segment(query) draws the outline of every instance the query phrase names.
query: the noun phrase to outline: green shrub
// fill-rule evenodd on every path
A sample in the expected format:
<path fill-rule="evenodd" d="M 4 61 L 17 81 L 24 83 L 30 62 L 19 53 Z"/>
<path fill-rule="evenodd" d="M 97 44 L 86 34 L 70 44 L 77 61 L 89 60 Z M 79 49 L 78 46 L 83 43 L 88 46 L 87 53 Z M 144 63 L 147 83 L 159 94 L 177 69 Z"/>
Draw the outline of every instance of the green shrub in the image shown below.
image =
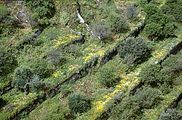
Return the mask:
<path fill-rule="evenodd" d="M 29 0 L 25 0 L 26 4 L 31 10 L 33 14 L 32 15 L 33 20 L 37 21 L 39 25 L 39 26 L 44 27 L 48 25 L 49 24 L 49 20 L 52 16 L 53 17 L 55 10 L 55 6 L 53 1 L 51 0 L 41 0 L 35 1 Z"/>
<path fill-rule="evenodd" d="M 24 91 L 25 85 L 31 81 L 33 77 L 33 75 L 34 75 L 32 70 L 30 68 L 23 66 L 16 68 L 14 77 L 13 86 L 14 86 L 18 89 L 22 91 Z"/>
<path fill-rule="evenodd" d="M 125 40 L 124 40 L 120 46 L 119 45 L 118 52 L 120 57 L 124 59 L 127 64 L 139 63 L 146 59 L 150 54 L 150 51 L 147 45 L 144 41 L 143 38 L 129 38 Z"/>
<path fill-rule="evenodd" d="M 160 25 L 165 25 L 173 20 L 171 19 L 173 18 L 168 18 L 170 17 L 166 15 L 161 13 L 156 13 L 152 15 L 151 14 L 147 21 L 147 23 L 158 23 Z"/>
<path fill-rule="evenodd" d="M 112 109 L 110 117 L 111 120 L 136 120 L 134 119 L 138 120 L 140 119 L 141 111 L 138 109 L 140 109 L 138 105 L 139 104 L 135 102 L 133 98 L 127 97 L 129 98 L 124 98 L 121 102 L 121 103 L 117 105 L 117 106 Z"/>
<path fill-rule="evenodd" d="M 163 39 L 167 37 L 174 36 L 174 34 L 176 27 L 174 23 L 173 24 L 173 19 L 166 15 L 161 13 L 156 13 L 150 16 L 149 17 L 147 20 L 147 24 L 145 28 L 144 27 L 144 32 L 148 37 L 149 39 L 154 40 L 158 40 Z"/>
<path fill-rule="evenodd" d="M 57 38 L 63 34 L 63 32 L 64 31 L 60 30 L 60 28 L 52 26 L 49 27 L 45 28 L 41 34 L 37 37 L 37 42 L 38 40 L 39 44 L 44 43 L 48 43 L 49 41 L 59 39 Z"/>
<path fill-rule="evenodd" d="M 13 35 L 17 29 L 18 25 L 17 24 L 18 22 L 16 18 L 10 14 L 10 12 L 8 8 L 5 4 L 1 3 L 0 4 L 0 37 L 5 37 L 11 35 Z"/>
<path fill-rule="evenodd" d="M 5 75 L 13 71 L 16 66 L 17 66 L 17 62 L 15 58 L 12 54 L 13 53 L 7 52 L 6 52 L 2 50 L 1 52 L 0 50 L 0 73 L 1 75 Z"/>
<path fill-rule="evenodd" d="M 13 86 L 17 88 L 19 90 L 26 93 L 27 95 L 30 92 L 37 92 L 44 89 L 46 86 L 47 88 L 47 85 L 43 83 L 43 82 L 39 75 L 35 74 L 33 70 L 26 66 L 21 66 L 19 67 L 15 70 L 15 72 L 14 79 L 12 85 L 13 83 Z"/>
<path fill-rule="evenodd" d="M 69 94 L 68 101 L 69 109 L 70 109 L 72 113 L 82 113 L 88 111 L 91 107 L 91 103 L 89 99 L 88 99 L 84 96 L 78 93 L 74 93 L 70 95 Z"/>
<path fill-rule="evenodd" d="M 53 66 L 50 65 L 47 61 L 43 60 L 38 60 L 36 61 L 32 61 L 34 62 L 28 65 L 29 67 L 30 65 L 31 70 L 32 68 L 33 73 L 37 75 L 41 78 L 46 78 L 50 76 L 53 72 L 54 71 Z"/>
<path fill-rule="evenodd" d="M 181 14 L 182 8 L 182 1 L 180 0 L 167 0 L 165 5 L 161 8 L 163 12 L 164 13 L 169 15 L 173 15 L 176 20 L 176 21 L 181 22 L 182 22 L 182 12 Z"/>
<path fill-rule="evenodd" d="M 148 17 L 157 13 L 158 11 L 159 13 L 159 9 L 156 5 L 152 4 L 148 4 L 144 6 L 144 11 L 147 15 L 147 17 Z M 145 1 L 149 2 L 146 0 L 145 0 Z"/>
<path fill-rule="evenodd" d="M 182 120 L 182 117 L 180 113 L 176 111 L 178 110 L 174 109 L 168 109 L 164 112 L 162 112 L 158 120 Z"/>
<path fill-rule="evenodd" d="M 148 85 L 157 86 L 158 84 L 159 82 L 160 84 L 160 76 L 161 66 L 159 65 L 151 65 L 147 67 L 146 67 L 143 69 L 142 70 L 139 75 L 141 79 L 142 82 Z"/>
<path fill-rule="evenodd" d="M 6 6 L 0 3 L 0 21 L 5 17 L 7 16 L 9 12 Z"/>
<path fill-rule="evenodd" d="M 44 91 L 44 89 L 49 89 L 50 87 L 50 85 L 43 82 L 41 78 L 37 75 L 34 75 L 31 80 L 30 82 L 30 86 L 28 87 L 30 87 L 30 91 L 33 92 L 38 92 L 42 90 Z"/>
<path fill-rule="evenodd" d="M 141 79 L 141 81 L 147 85 L 152 85 L 150 86 L 154 87 L 158 86 L 162 84 L 168 85 L 172 85 L 172 79 L 173 81 L 172 77 L 174 76 L 172 76 L 165 71 L 163 70 L 161 66 L 156 64 L 157 65 L 152 65 L 148 66 L 143 69 L 142 70 L 139 75 Z"/>
<path fill-rule="evenodd" d="M 139 5 L 143 7 L 148 4 L 151 0 L 139 0 Z"/>
<path fill-rule="evenodd" d="M 149 39 L 154 40 L 158 40 L 156 39 L 163 37 L 161 36 L 162 32 L 162 28 L 163 28 L 160 24 L 154 23 L 149 23 L 151 24 L 147 24 L 144 29 L 144 33 L 146 34 Z"/>
<path fill-rule="evenodd" d="M 101 68 L 99 70 L 97 74 L 97 79 L 100 84 L 105 86 L 106 87 L 113 87 L 117 84 L 120 79 L 118 79 L 116 70 L 115 67 L 117 66 L 106 65 Z"/>
<path fill-rule="evenodd" d="M 145 87 L 144 87 L 140 89 L 135 93 L 135 95 L 133 96 L 135 100 L 138 104 L 140 108 L 145 109 L 149 109 L 153 107 L 154 106 L 158 105 L 162 99 L 162 92 L 159 90 L 155 88 Z"/>
<path fill-rule="evenodd" d="M 181 59 L 182 55 L 180 53 L 176 55 L 172 55 L 165 60 L 162 64 L 163 68 L 163 71 L 167 72 L 166 73 L 174 75 L 177 74 L 177 75 L 180 74 L 181 70 L 182 72 L 182 63 Z"/>

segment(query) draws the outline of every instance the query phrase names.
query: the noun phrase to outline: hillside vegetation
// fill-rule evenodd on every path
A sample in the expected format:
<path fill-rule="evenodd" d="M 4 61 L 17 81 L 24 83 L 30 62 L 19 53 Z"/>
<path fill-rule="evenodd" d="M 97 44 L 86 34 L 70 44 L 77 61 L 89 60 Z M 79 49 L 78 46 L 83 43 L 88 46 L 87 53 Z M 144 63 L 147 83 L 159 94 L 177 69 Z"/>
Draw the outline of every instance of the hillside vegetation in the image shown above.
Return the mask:
<path fill-rule="evenodd" d="M 182 0 L 22 0 L 4 0 L 0 2 L 0 120 L 101 120 L 182 120 L 182 19 Z"/>

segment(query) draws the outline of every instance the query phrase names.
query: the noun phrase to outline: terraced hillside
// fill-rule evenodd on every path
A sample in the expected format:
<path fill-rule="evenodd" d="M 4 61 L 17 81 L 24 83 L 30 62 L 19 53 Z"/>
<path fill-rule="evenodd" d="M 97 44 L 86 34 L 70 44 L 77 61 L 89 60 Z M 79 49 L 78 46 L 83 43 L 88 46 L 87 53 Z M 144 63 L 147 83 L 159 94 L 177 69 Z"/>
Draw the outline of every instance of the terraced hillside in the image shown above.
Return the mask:
<path fill-rule="evenodd" d="M 182 52 L 182 12 L 182 4 L 181 0 L 82 0 L 39 0 L 35 1 L 31 0 L 23 1 L 4 1 L 0 2 L 0 39 L 0 120 L 74 120 L 72 119 L 81 120 L 182 120 L 182 85 L 181 78 L 182 64 L 181 60 Z"/>

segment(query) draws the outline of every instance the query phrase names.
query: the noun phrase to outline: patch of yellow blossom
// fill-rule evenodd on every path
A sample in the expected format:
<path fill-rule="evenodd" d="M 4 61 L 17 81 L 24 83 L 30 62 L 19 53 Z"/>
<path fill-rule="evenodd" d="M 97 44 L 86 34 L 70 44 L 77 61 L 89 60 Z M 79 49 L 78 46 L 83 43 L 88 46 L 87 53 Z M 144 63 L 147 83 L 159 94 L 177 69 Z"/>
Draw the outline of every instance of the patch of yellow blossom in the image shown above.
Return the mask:
<path fill-rule="evenodd" d="M 66 36 L 60 36 L 56 41 L 54 44 L 54 48 L 58 48 L 59 46 L 63 44 L 68 43 L 77 38 L 79 38 L 79 36 L 77 35 L 68 35 Z"/>
<path fill-rule="evenodd" d="M 103 56 L 105 52 L 105 51 L 106 50 L 102 49 L 100 50 L 99 50 L 94 53 L 92 53 L 92 52 L 87 55 L 88 56 L 83 57 L 84 62 L 87 62 L 93 58 L 93 57 L 98 56 Z"/>
<path fill-rule="evenodd" d="M 13 105 L 16 106 L 16 109 L 20 109 L 19 108 L 21 109 L 21 107 L 27 104 L 29 100 L 31 103 L 32 99 L 35 99 L 37 95 L 36 93 L 30 93 L 27 95 L 22 94 L 24 93 L 21 94 L 17 97 L 17 98 L 13 100 Z"/>
<path fill-rule="evenodd" d="M 163 50 L 159 51 L 156 51 L 153 56 L 154 56 L 154 58 L 159 60 L 160 59 L 161 59 L 166 56 L 166 52 Z"/>
<path fill-rule="evenodd" d="M 72 71 L 78 68 L 80 66 L 76 64 L 77 65 L 70 65 L 69 70 L 70 71 Z"/>
<path fill-rule="evenodd" d="M 52 76 L 56 78 L 60 77 L 63 73 L 61 72 L 63 71 L 58 71 L 54 72 Z"/>

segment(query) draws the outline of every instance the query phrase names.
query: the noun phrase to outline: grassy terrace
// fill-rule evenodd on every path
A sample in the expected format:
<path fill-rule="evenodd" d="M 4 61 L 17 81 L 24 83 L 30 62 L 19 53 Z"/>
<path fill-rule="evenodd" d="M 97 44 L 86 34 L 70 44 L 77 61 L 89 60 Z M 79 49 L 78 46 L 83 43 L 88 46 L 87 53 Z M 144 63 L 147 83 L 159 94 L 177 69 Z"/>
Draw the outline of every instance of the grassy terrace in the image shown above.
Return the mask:
<path fill-rule="evenodd" d="M 180 7 L 182 3 L 180 0 L 173 1 L 169 0 L 106 0 L 97 1 L 81 0 L 77 1 L 73 0 L 68 1 L 64 0 L 60 1 L 50 0 L 55 3 L 46 10 L 56 12 L 52 16 L 45 21 L 39 21 L 42 17 L 38 18 L 36 23 L 47 22 L 44 30 L 37 36 L 40 32 L 35 29 L 37 26 L 26 28 L 15 28 L 11 35 L 6 35 L 3 29 L 6 30 L 0 23 L 0 32 L 4 33 L 0 42 L 0 63 L 2 66 L 0 68 L 0 95 L 0 120 L 18 119 L 25 120 L 98 120 L 104 119 L 111 120 L 157 120 L 162 113 L 178 98 L 181 100 L 174 109 L 182 114 L 182 102 L 181 98 L 182 90 L 182 69 L 180 60 L 182 56 L 182 31 L 181 16 L 178 10 L 172 10 L 174 6 Z M 51 3 L 42 0 L 44 5 L 37 5 L 38 10 L 37 14 L 48 7 Z M 35 3 L 30 0 L 30 7 L 27 3 L 26 8 L 33 7 Z M 82 23 L 81 17 L 84 19 L 85 23 Z M 29 12 L 34 12 L 31 8 Z"/>

